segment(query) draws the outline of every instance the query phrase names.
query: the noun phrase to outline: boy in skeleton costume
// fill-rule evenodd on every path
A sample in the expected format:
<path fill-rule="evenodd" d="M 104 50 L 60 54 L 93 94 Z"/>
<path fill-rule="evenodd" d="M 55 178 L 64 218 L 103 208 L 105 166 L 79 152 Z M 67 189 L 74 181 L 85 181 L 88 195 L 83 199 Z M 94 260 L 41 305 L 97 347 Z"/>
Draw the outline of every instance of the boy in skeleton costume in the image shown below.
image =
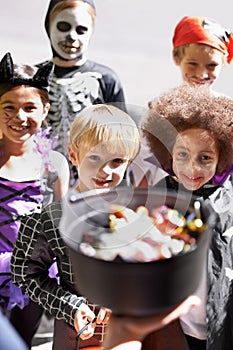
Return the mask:
<path fill-rule="evenodd" d="M 95 6 L 93 0 L 51 0 L 48 9 L 45 20 L 45 28 L 50 40 L 53 56 L 52 60 L 55 64 L 54 74 L 50 88 L 50 98 L 51 108 L 47 120 L 52 129 L 52 134 L 57 137 L 57 144 L 56 149 L 68 157 L 67 152 L 67 144 L 70 125 L 77 113 L 84 108 L 93 104 L 106 103 L 124 103 L 124 95 L 122 87 L 118 77 L 112 69 L 108 67 L 87 59 L 86 52 L 93 32 L 96 14 Z M 76 170 L 72 167 L 71 170 L 71 185 L 73 185 L 77 176 Z"/>

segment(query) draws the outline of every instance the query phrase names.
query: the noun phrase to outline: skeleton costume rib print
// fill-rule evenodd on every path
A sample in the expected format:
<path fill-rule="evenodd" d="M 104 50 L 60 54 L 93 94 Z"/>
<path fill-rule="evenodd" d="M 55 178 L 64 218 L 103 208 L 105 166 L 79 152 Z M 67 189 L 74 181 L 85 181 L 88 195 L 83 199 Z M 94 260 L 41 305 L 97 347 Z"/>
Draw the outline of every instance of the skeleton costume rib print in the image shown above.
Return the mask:
<path fill-rule="evenodd" d="M 109 67 L 87 59 L 86 53 L 93 31 L 96 13 L 95 6 L 93 1 L 79 0 L 51 0 L 48 9 L 45 20 L 45 28 L 50 40 L 51 47 L 53 54 L 53 61 L 55 64 L 54 75 L 50 85 L 49 95 L 51 107 L 47 119 L 48 124 L 52 129 L 52 136 L 56 138 L 56 149 L 62 153 L 68 158 L 67 146 L 68 142 L 68 135 L 71 123 L 78 112 L 84 108 L 93 104 L 104 103 L 117 103 L 119 107 L 124 108 L 125 99 L 121 83 L 116 73 Z M 76 183 L 77 177 L 77 171 L 71 164 L 71 178 L 70 185 L 72 186 Z"/>

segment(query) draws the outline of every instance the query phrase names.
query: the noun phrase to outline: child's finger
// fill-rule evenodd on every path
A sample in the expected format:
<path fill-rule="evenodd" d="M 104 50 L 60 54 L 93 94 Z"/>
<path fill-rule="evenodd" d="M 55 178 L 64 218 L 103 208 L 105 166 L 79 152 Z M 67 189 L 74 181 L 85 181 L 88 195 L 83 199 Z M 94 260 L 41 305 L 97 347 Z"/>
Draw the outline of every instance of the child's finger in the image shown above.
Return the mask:
<path fill-rule="evenodd" d="M 97 316 L 96 323 L 98 324 L 102 323 L 103 324 L 107 324 L 109 320 L 111 314 L 111 310 L 106 308 L 101 308 Z"/>
<path fill-rule="evenodd" d="M 92 337 L 94 333 L 95 327 L 93 324 L 93 323 L 90 322 L 88 325 L 86 325 L 84 330 L 79 332 L 82 334 L 80 334 L 80 338 L 83 340 L 88 339 Z"/>

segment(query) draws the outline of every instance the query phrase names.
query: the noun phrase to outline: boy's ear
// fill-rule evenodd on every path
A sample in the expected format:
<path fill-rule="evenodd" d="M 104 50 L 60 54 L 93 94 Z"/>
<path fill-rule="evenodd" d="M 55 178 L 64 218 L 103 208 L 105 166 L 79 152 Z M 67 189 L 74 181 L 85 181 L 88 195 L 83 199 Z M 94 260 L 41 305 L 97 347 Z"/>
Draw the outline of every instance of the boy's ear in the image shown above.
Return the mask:
<path fill-rule="evenodd" d="M 68 145 L 68 152 L 70 160 L 71 161 L 73 165 L 77 167 L 79 162 L 78 161 L 78 156 L 76 152 L 72 149 L 71 145 Z"/>
<path fill-rule="evenodd" d="M 181 61 L 180 57 L 177 56 L 179 55 L 175 55 L 173 51 L 173 54 L 172 55 L 174 63 L 179 66 Z"/>
<path fill-rule="evenodd" d="M 128 169 L 131 164 L 132 164 L 133 160 L 129 160 L 127 165 L 126 170 Z"/>

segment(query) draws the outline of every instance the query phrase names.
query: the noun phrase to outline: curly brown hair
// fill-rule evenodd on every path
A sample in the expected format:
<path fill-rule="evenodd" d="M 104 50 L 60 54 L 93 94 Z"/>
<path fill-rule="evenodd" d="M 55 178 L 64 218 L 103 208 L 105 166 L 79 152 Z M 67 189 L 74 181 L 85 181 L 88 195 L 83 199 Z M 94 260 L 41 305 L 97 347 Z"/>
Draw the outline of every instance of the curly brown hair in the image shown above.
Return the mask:
<path fill-rule="evenodd" d="M 233 164 L 233 99 L 222 95 L 216 95 L 204 86 L 198 87 L 192 87 L 187 85 L 183 85 L 162 94 L 157 98 L 148 103 L 148 112 L 146 116 L 142 118 L 141 123 L 142 133 L 146 141 L 152 152 L 158 161 L 159 165 L 169 173 L 172 173 L 172 151 L 178 133 L 191 128 L 199 128 L 208 130 L 212 135 L 216 139 L 219 151 L 219 159 L 216 174 L 220 174 Z"/>

